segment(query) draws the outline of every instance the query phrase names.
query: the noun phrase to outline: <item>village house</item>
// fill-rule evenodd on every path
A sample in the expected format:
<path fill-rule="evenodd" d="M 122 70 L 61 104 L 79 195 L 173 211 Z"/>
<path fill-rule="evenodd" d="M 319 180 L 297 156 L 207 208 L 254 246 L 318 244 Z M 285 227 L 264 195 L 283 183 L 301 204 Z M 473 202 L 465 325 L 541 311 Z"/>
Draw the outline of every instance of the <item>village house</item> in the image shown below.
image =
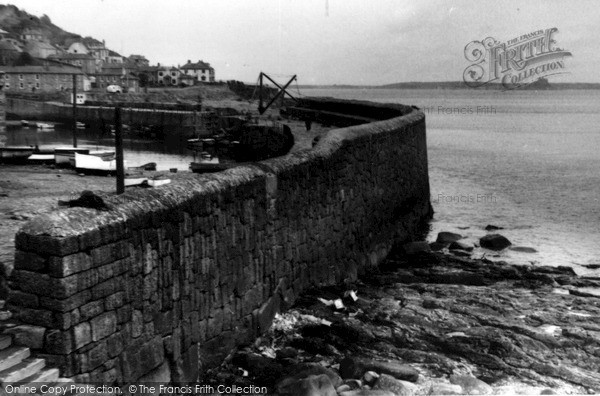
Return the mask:
<path fill-rule="evenodd" d="M 55 55 L 49 56 L 47 59 L 70 64 L 74 66 L 80 67 L 84 73 L 89 74 L 95 73 L 98 68 L 97 64 L 96 59 L 91 56 L 87 54 L 73 53 L 61 53 Z"/>
<path fill-rule="evenodd" d="M 105 46 L 105 42 L 103 41 L 101 42 L 95 39 L 87 37 L 79 41 L 75 41 L 71 43 L 68 47 L 67 52 L 72 53 L 84 53 L 90 55 L 96 59 L 108 62 L 109 50 Z"/>
<path fill-rule="evenodd" d="M 21 34 L 21 39 L 24 41 L 42 41 L 44 40 L 44 36 L 38 29 L 25 28 Z"/>
<path fill-rule="evenodd" d="M 130 62 L 134 64 L 139 68 L 144 67 L 149 67 L 149 61 L 142 55 L 138 55 L 132 54 L 126 59 Z"/>
<path fill-rule="evenodd" d="M 146 86 L 153 86 L 158 84 L 158 73 L 161 69 L 160 65 L 156 66 L 142 66 L 137 68 L 137 74 L 141 79 L 145 79 L 146 83 Z"/>
<path fill-rule="evenodd" d="M 119 64 L 124 62 L 124 57 L 114 51 L 110 50 L 108 50 L 108 56 L 106 60 L 107 63 L 114 64 Z"/>
<path fill-rule="evenodd" d="M 23 50 L 25 52 L 29 53 L 32 57 L 44 59 L 49 57 L 49 56 L 58 54 L 60 51 L 49 43 L 41 41 L 28 41 Z"/>
<path fill-rule="evenodd" d="M 181 67 L 182 73 L 193 76 L 195 77 L 196 81 L 203 82 L 215 82 L 215 73 L 214 68 L 211 67 L 210 64 L 205 62 L 201 60 L 193 64 L 189 59 L 186 64 Z"/>
<path fill-rule="evenodd" d="M 0 65 L 6 66 L 11 64 L 18 58 L 22 51 L 22 50 L 10 42 L 3 40 L 0 43 Z"/>
<path fill-rule="evenodd" d="M 177 86 L 179 83 L 179 77 L 181 72 L 178 68 L 173 66 L 169 68 L 167 67 L 162 67 L 158 69 L 157 74 L 157 85 L 173 86 Z"/>
<path fill-rule="evenodd" d="M 91 88 L 89 79 L 85 75 L 80 68 L 74 66 L 47 61 L 40 65 L 14 66 L 6 66 L 1 68 L 4 73 L 4 91 L 20 93 L 29 92 L 52 92 L 68 90 L 72 90 L 73 86 L 73 75 L 76 75 L 78 90 L 86 91 Z"/>
<path fill-rule="evenodd" d="M 92 87 L 103 90 L 110 85 L 118 85 L 125 88 L 130 92 L 139 92 L 139 79 L 136 75 L 132 73 L 127 65 L 123 63 L 119 64 L 112 64 L 108 63 L 102 65 L 101 69 L 97 72 L 89 75 L 92 79 L 93 83 Z"/>

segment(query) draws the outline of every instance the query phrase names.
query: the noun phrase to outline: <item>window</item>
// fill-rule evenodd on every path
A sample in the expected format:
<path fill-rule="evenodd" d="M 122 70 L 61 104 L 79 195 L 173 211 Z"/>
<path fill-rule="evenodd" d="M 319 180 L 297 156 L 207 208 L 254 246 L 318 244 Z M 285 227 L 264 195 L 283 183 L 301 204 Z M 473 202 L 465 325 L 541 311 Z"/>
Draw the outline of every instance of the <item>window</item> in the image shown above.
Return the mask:
<path fill-rule="evenodd" d="M 158 75 L 162 77 L 163 76 L 163 72 L 159 72 Z"/>
<path fill-rule="evenodd" d="M 19 74 L 19 80 L 23 80 L 23 74 Z"/>
<path fill-rule="evenodd" d="M 10 89 L 10 83 L 8 82 L 6 82 L 4 86 L 4 87 L 8 89 L 9 87 Z"/>
<path fill-rule="evenodd" d="M 175 74 L 177 73 L 173 72 L 172 71 L 171 76 L 175 77 L 177 75 Z"/>
<path fill-rule="evenodd" d="M 22 81 L 19 85 L 20 89 L 24 89 L 24 85 Z"/>
<path fill-rule="evenodd" d="M 40 87 L 40 83 L 38 82 L 36 82 L 35 87 L 37 89 L 41 88 Z"/>
<path fill-rule="evenodd" d="M 35 77 L 36 80 L 39 80 L 40 79 L 40 75 L 38 74 L 36 74 Z"/>
<path fill-rule="evenodd" d="M 5 79 L 8 80 L 9 80 L 9 75 L 7 74 L 5 74 Z"/>

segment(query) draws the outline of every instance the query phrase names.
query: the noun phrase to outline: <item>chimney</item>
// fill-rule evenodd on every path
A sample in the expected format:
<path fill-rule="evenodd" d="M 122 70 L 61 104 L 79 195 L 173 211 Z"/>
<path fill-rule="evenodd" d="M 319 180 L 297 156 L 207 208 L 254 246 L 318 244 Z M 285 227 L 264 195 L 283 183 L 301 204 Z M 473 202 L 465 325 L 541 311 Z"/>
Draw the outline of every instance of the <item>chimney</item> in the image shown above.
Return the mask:
<path fill-rule="evenodd" d="M 188 59 L 187 64 L 190 64 L 191 62 L 191 60 L 189 60 Z"/>

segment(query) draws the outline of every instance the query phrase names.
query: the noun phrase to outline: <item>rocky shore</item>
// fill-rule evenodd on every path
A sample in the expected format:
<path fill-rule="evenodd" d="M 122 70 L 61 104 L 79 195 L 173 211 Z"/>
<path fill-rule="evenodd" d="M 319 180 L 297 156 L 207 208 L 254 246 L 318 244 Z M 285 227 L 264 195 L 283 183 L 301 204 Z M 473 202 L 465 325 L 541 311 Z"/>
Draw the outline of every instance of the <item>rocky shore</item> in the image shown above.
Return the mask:
<path fill-rule="evenodd" d="M 365 275 L 358 282 L 308 291 L 289 311 L 277 316 L 270 330 L 253 344 L 230 355 L 219 368 L 207 372 L 204 383 L 214 385 L 265 386 L 270 394 L 351 396 L 358 395 L 543 394 L 591 394 L 600 392 L 600 298 L 586 290 L 600 287 L 600 278 L 579 277 L 568 267 L 516 266 L 501 262 L 457 257 L 446 253 L 419 251 L 409 254 L 404 251 L 392 254 L 380 268 Z"/>

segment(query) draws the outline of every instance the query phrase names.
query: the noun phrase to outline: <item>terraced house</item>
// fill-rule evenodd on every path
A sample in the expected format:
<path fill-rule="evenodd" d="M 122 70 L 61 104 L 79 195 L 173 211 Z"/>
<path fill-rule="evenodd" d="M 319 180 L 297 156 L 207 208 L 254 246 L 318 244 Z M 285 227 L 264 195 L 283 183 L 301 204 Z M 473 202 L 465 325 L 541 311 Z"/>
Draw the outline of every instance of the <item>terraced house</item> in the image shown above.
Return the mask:
<path fill-rule="evenodd" d="M 55 92 L 58 90 L 72 90 L 73 86 L 73 75 L 76 75 L 78 89 L 86 91 L 90 89 L 90 82 L 80 68 L 75 66 L 55 63 L 51 64 L 47 63 L 43 65 L 9 66 L 1 67 L 4 72 L 4 91 L 9 92 Z"/>

